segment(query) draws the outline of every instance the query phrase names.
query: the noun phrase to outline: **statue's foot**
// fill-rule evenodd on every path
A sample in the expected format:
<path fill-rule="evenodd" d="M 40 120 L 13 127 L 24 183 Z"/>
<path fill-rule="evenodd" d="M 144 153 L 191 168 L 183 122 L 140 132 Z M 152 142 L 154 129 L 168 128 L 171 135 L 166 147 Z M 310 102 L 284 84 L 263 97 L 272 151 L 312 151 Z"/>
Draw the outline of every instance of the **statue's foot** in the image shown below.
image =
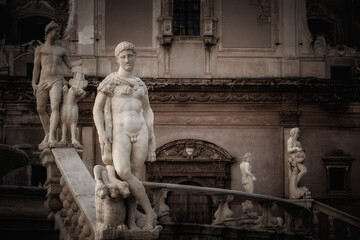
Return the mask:
<path fill-rule="evenodd" d="M 38 149 L 41 151 L 49 147 L 48 144 L 48 142 L 44 140 L 45 141 L 43 141 L 38 145 Z"/>
<path fill-rule="evenodd" d="M 157 221 L 157 215 L 153 212 L 149 215 L 150 216 L 146 215 L 146 220 L 145 225 L 142 230 L 150 230 L 154 229 L 155 225 L 156 227 Z"/>
<path fill-rule="evenodd" d="M 50 148 L 54 148 L 58 146 L 58 142 L 55 140 L 50 140 L 48 144 L 49 149 Z"/>
<path fill-rule="evenodd" d="M 135 222 L 128 222 L 128 226 L 129 230 L 140 230 L 140 229 L 136 224 Z"/>
<path fill-rule="evenodd" d="M 121 224 L 117 226 L 117 230 L 121 230 L 119 231 L 123 230 L 127 230 L 128 228 L 125 224 Z"/>
<path fill-rule="evenodd" d="M 108 224 L 104 226 L 104 230 L 111 230 L 112 228 L 113 227 L 109 224 Z"/>
<path fill-rule="evenodd" d="M 73 139 L 72 144 L 75 149 L 82 149 L 82 145 L 76 140 L 74 140 Z"/>
<path fill-rule="evenodd" d="M 62 147 L 66 147 L 67 143 L 67 141 L 65 140 L 61 140 L 57 145 L 57 146 Z"/>

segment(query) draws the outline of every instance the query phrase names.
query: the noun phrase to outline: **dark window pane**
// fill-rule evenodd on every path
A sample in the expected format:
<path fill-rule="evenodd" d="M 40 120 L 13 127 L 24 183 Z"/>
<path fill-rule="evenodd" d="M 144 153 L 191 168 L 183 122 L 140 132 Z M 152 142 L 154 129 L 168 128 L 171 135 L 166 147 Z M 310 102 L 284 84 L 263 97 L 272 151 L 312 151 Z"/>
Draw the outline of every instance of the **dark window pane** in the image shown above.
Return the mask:
<path fill-rule="evenodd" d="M 330 180 L 330 190 L 345 190 L 345 177 L 346 169 L 344 168 L 329 168 Z"/>
<path fill-rule="evenodd" d="M 347 82 L 351 81 L 352 76 L 352 72 L 351 67 L 347 66 L 331 66 L 331 79 L 335 80 L 339 80 L 342 81 Z"/>
<path fill-rule="evenodd" d="M 174 0 L 174 14 L 173 12 L 174 20 L 174 35 L 191 35 L 189 36 L 196 35 L 200 35 L 200 0 Z M 196 20 L 195 22 L 193 21 Z"/>

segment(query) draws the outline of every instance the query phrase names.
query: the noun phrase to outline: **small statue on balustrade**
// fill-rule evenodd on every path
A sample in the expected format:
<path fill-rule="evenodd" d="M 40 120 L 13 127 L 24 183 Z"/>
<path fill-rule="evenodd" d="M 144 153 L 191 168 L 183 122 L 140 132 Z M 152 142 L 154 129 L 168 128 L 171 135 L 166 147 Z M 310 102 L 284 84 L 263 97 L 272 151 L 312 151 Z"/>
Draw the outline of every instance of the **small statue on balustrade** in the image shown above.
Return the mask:
<path fill-rule="evenodd" d="M 294 199 L 307 198 L 311 198 L 310 191 L 305 187 L 298 187 L 300 181 L 307 172 L 307 170 L 304 164 L 306 157 L 305 152 L 302 148 L 301 144 L 298 140 L 299 135 L 300 131 L 299 128 L 294 128 L 290 130 L 290 137 L 287 142 L 287 152 L 291 155 L 288 159 L 289 167 L 289 188 L 290 198 Z"/>
<path fill-rule="evenodd" d="M 81 65 L 81 60 L 77 61 L 71 61 L 66 50 L 62 45 L 59 39 L 60 35 L 59 33 L 60 29 L 59 25 L 52 20 L 45 28 L 45 43 L 36 48 L 34 55 L 34 65 L 32 79 L 32 87 L 36 100 L 37 108 L 42 126 L 45 132 L 45 137 L 38 147 L 40 151 L 50 147 L 51 148 L 57 146 L 56 133 L 60 117 L 59 109 L 63 87 L 66 83 L 62 69 L 63 62 L 68 68 L 70 68 Z M 50 118 L 46 111 L 46 106 L 49 98 L 50 99 L 51 113 Z"/>
<path fill-rule="evenodd" d="M 243 160 L 240 164 L 240 168 L 242 179 L 241 177 L 241 181 L 244 187 L 245 191 L 249 193 L 253 193 L 254 191 L 254 181 L 256 181 L 256 177 L 252 174 L 251 169 L 250 161 L 252 160 L 252 154 L 249 152 L 244 155 Z M 242 208 L 245 215 L 256 215 L 256 213 L 251 211 L 253 207 L 252 201 L 248 200 L 246 200 L 246 201 L 242 203 Z"/>
<path fill-rule="evenodd" d="M 98 91 L 95 101 L 93 112 L 94 122 L 98 133 L 102 156 L 102 160 L 106 165 L 107 172 L 110 182 L 118 186 L 122 182 L 126 182 L 131 193 L 125 200 L 126 206 L 126 227 L 131 231 L 140 231 L 139 227 L 147 231 L 158 231 L 158 227 L 156 223 L 157 216 L 152 208 L 144 187 L 139 179 L 142 168 L 146 159 L 149 161 L 155 161 L 155 140 L 153 123 L 154 121 L 154 115 L 149 103 L 148 90 L 143 81 L 139 78 L 134 76 L 133 72 L 136 56 L 136 50 L 134 44 L 127 42 L 121 42 L 115 49 L 115 56 L 120 66 L 118 71 L 110 74 L 99 84 Z M 140 227 L 137 221 L 137 210 L 136 212 L 137 200 L 145 211 L 145 223 Z M 104 191 L 97 188 L 96 191 Z M 112 211 L 110 208 L 105 211 Z"/>

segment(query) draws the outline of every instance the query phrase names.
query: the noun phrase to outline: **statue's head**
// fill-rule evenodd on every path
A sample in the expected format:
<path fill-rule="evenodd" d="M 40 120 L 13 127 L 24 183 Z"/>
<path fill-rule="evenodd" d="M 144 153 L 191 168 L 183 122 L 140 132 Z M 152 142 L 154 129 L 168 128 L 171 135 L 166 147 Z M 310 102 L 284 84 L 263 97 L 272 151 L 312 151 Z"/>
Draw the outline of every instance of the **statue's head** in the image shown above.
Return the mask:
<path fill-rule="evenodd" d="M 116 59 L 120 65 L 121 68 L 127 71 L 132 71 L 134 66 L 135 61 L 137 52 L 136 53 L 135 45 L 129 42 L 124 41 L 124 42 L 119 43 L 115 49 L 115 55 Z"/>
<path fill-rule="evenodd" d="M 252 154 L 249 152 L 248 152 L 244 155 L 243 160 L 244 161 L 250 161 L 252 158 Z"/>
<path fill-rule="evenodd" d="M 136 57 L 137 51 L 136 53 L 135 45 L 129 42 L 125 41 L 124 41 L 120 43 L 119 43 L 115 49 L 115 56 L 117 60 L 118 58 L 120 53 L 124 51 L 129 50 L 133 51 L 133 52 Z"/>
<path fill-rule="evenodd" d="M 290 136 L 293 137 L 297 138 L 300 132 L 299 128 L 292 128 L 290 131 Z"/>
<path fill-rule="evenodd" d="M 60 29 L 59 25 L 55 22 L 52 20 L 45 28 L 45 40 L 46 40 L 50 33 L 54 30 L 56 31 L 54 31 L 55 37 L 56 39 L 60 37 L 59 33 Z"/>

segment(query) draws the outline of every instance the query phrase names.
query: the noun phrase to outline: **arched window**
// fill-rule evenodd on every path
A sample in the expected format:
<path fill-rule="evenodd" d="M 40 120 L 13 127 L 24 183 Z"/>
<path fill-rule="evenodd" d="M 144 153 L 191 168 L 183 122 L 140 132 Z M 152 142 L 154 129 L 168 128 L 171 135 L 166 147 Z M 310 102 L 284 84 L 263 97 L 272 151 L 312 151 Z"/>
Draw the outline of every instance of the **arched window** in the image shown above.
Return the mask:
<path fill-rule="evenodd" d="M 200 0 L 174 0 L 173 5 L 173 17 L 174 35 L 183 36 L 200 36 Z"/>

